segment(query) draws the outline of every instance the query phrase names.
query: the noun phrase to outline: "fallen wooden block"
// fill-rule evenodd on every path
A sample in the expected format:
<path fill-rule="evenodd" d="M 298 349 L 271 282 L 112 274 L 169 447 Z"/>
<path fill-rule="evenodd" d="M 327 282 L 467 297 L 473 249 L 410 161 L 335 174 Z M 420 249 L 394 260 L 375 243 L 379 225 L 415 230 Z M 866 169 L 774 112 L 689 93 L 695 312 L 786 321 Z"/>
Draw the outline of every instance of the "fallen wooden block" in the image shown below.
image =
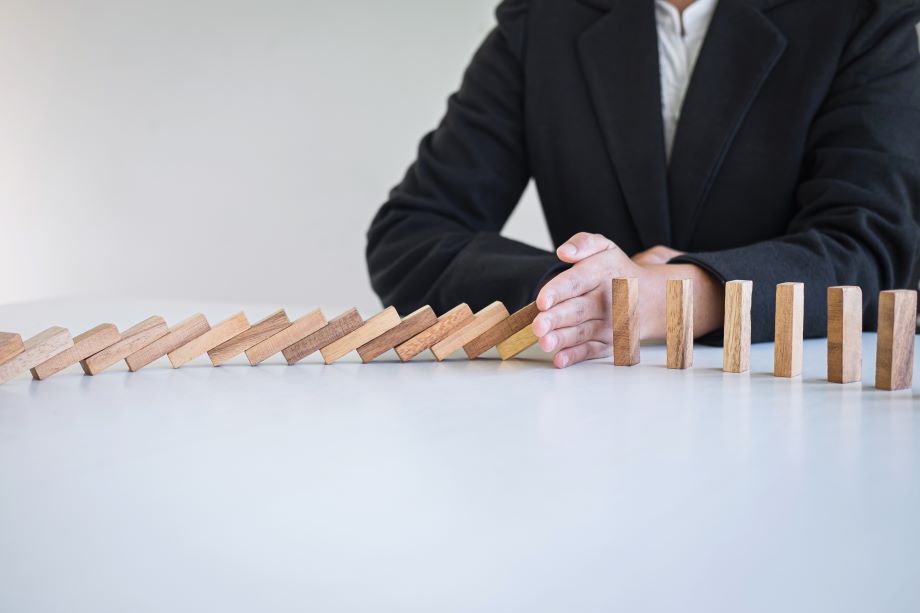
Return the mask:
<path fill-rule="evenodd" d="M 358 348 L 357 351 L 363 363 L 369 363 L 384 353 L 436 324 L 438 320 L 430 306 L 424 306 L 402 319 L 400 324 Z"/>
<path fill-rule="evenodd" d="M 827 288 L 828 326 L 828 348 L 827 353 L 828 381 L 835 383 L 850 383 L 860 381 L 862 368 L 862 293 L 860 288 L 855 286 L 839 286 Z"/>
<path fill-rule="evenodd" d="M 187 319 L 172 327 L 167 334 L 139 350 L 126 358 L 126 362 L 130 371 L 135 372 L 204 334 L 211 328 L 204 315 L 199 313 Z"/>
<path fill-rule="evenodd" d="M 725 285 L 724 333 L 723 354 L 723 371 L 733 373 L 746 373 L 750 368 L 751 334 L 751 312 L 753 283 L 749 281 L 729 281 Z"/>
<path fill-rule="evenodd" d="M 512 359 L 525 350 L 539 342 L 539 338 L 534 334 L 532 324 L 531 323 L 497 345 L 497 350 L 501 359 L 504 361 Z"/>
<path fill-rule="evenodd" d="M 612 318 L 613 340 L 613 357 L 615 366 L 633 366 L 640 363 L 640 337 L 639 316 L 637 311 L 639 296 L 639 282 L 637 278 L 614 278 L 612 282 Z"/>
<path fill-rule="evenodd" d="M 395 308 L 391 306 L 366 321 L 363 325 L 321 349 L 321 353 L 325 362 L 328 366 L 353 351 L 399 325 L 402 321 Z"/>
<path fill-rule="evenodd" d="M 879 300 L 876 372 L 876 387 L 883 390 L 892 391 L 912 388 L 913 380 L 915 334 L 917 318 L 917 291 L 910 290 L 881 291 Z"/>
<path fill-rule="evenodd" d="M 22 352 L 25 348 L 20 335 L 15 333 L 0 332 L 0 364 L 3 363 Z"/>
<path fill-rule="evenodd" d="M 463 303 L 440 316 L 434 325 L 397 346 L 395 350 L 400 360 L 406 362 L 411 360 L 422 352 L 430 348 L 463 326 L 472 321 L 474 316 L 469 306 Z"/>
<path fill-rule="evenodd" d="M 96 354 L 122 340 L 122 336 L 114 325 L 110 323 L 105 323 L 73 338 L 73 346 L 30 370 L 34 380 L 44 380 Z"/>
<path fill-rule="evenodd" d="M 667 334 L 666 339 L 667 369 L 684 369 L 692 367 L 693 361 L 693 287 L 691 278 L 690 279 L 668 280 L 666 294 Z"/>
<path fill-rule="evenodd" d="M 265 340 L 246 351 L 247 358 L 252 366 L 256 366 L 273 355 L 283 352 L 327 326 L 326 319 L 320 309 L 316 309 L 298 319 L 290 326 Z"/>
<path fill-rule="evenodd" d="M 273 313 L 241 333 L 211 350 L 208 353 L 213 365 L 218 366 L 289 327 L 291 323 L 285 311 L 281 309 Z"/>
<path fill-rule="evenodd" d="M 73 346 L 73 341 L 67 329 L 54 326 L 23 342 L 23 350 L 0 364 L 0 384 L 3 384 L 15 378 L 21 374 L 43 363 Z"/>
<path fill-rule="evenodd" d="M 774 376 L 788 378 L 800 376 L 802 372 L 804 328 L 804 283 L 781 283 L 776 286 L 775 340 L 774 351 Z"/>
<path fill-rule="evenodd" d="M 471 321 L 431 347 L 432 352 L 438 361 L 442 361 L 497 323 L 510 316 L 506 308 L 501 302 L 496 301 L 476 313 Z"/>
<path fill-rule="evenodd" d="M 153 316 L 122 333 L 121 340 L 95 354 L 80 361 L 81 366 L 86 375 L 93 376 L 101 372 L 167 334 L 169 329 L 162 317 Z"/>
<path fill-rule="evenodd" d="M 177 348 L 167 354 L 173 368 L 179 368 L 191 361 L 203 355 L 210 350 L 224 343 L 249 328 L 249 323 L 245 313 L 241 312 L 212 327 L 208 331 Z"/>
<path fill-rule="evenodd" d="M 526 327 L 531 325 L 536 317 L 540 312 L 535 303 L 531 303 L 495 324 L 477 337 L 465 344 L 463 348 L 469 359 L 475 359 L 490 349 L 509 338 Z"/>

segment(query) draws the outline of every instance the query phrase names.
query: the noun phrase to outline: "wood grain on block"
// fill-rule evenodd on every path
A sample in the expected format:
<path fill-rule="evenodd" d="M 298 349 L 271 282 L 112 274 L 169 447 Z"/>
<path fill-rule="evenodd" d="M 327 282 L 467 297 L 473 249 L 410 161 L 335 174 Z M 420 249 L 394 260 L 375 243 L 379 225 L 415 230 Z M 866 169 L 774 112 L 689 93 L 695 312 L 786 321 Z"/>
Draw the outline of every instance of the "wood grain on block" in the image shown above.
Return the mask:
<path fill-rule="evenodd" d="M 464 345 L 464 349 L 469 359 L 475 359 L 490 349 L 496 346 L 524 328 L 531 325 L 536 317 L 540 312 L 535 303 L 531 303 L 497 323 L 474 339 Z"/>
<path fill-rule="evenodd" d="M 827 288 L 828 346 L 827 353 L 828 381 L 835 383 L 848 383 L 860 381 L 862 368 L 862 290 L 855 286 L 838 286 Z"/>
<path fill-rule="evenodd" d="M 432 346 L 431 350 L 437 360 L 442 361 L 497 323 L 507 318 L 509 314 L 503 303 L 496 301 L 481 310 L 474 315 L 471 321 L 459 328 L 442 340 Z"/>
<path fill-rule="evenodd" d="M 27 340 L 23 344 L 23 351 L 8 359 L 0 365 L 0 385 L 7 382 L 43 363 L 73 346 L 73 341 L 67 329 L 55 326 L 50 328 Z"/>
<path fill-rule="evenodd" d="M 614 278 L 612 282 L 612 308 L 613 358 L 615 366 L 633 366 L 640 363 L 640 334 L 638 309 L 639 289 L 639 282 L 637 278 Z"/>
<path fill-rule="evenodd" d="M 105 323 L 73 338 L 73 346 L 30 370 L 34 380 L 44 380 L 115 344 L 122 340 L 122 336 L 118 331 L 116 326 L 110 323 Z"/>
<path fill-rule="evenodd" d="M 289 327 L 291 323 L 284 309 L 275 312 L 226 342 L 207 352 L 214 366 L 218 366 L 243 353 L 247 350 Z"/>
<path fill-rule="evenodd" d="M 430 306 L 424 306 L 404 318 L 397 326 L 358 348 L 357 351 L 363 362 L 367 363 L 372 361 L 384 353 L 436 324 L 438 320 Z"/>
<path fill-rule="evenodd" d="M 751 312 L 753 283 L 749 281 L 731 281 L 725 284 L 723 370 L 732 373 L 746 373 L 750 368 L 751 334 Z"/>
<path fill-rule="evenodd" d="M 802 370 L 804 334 L 804 283 L 782 283 L 777 285 L 776 290 L 775 338 L 774 353 L 774 376 L 787 378 L 801 376 Z"/>
<path fill-rule="evenodd" d="M 693 286 L 691 278 L 690 279 L 668 280 L 666 294 L 667 325 L 666 340 L 667 368 L 674 369 L 684 369 L 692 367 L 693 361 Z"/>
<path fill-rule="evenodd" d="M 135 372 L 199 337 L 210 330 L 210 326 L 205 316 L 199 313 L 194 315 L 172 327 L 167 334 L 127 357 L 126 362 L 130 371 Z"/>
<path fill-rule="evenodd" d="M 14 333 L 0 332 L 0 365 L 24 350 L 24 344 L 19 334 Z"/>
<path fill-rule="evenodd" d="M 273 355 L 283 352 L 324 328 L 327 324 L 325 317 L 319 308 L 298 319 L 290 326 L 265 340 L 246 351 L 247 358 L 252 366 L 256 366 Z"/>
<path fill-rule="evenodd" d="M 879 299 L 878 330 L 876 368 L 876 388 L 892 391 L 912 388 L 913 380 L 915 335 L 917 316 L 917 291 L 910 290 L 881 291 Z"/>
<path fill-rule="evenodd" d="M 497 350 L 502 360 L 508 360 L 513 358 L 528 348 L 538 343 L 538 337 L 534 334 L 532 324 L 529 324 L 497 345 Z"/>
<path fill-rule="evenodd" d="M 463 303 L 455 307 L 446 313 L 442 314 L 434 325 L 397 346 L 395 350 L 400 360 L 404 362 L 409 361 L 445 338 L 460 328 L 473 320 L 473 312 L 467 304 Z"/>
<path fill-rule="evenodd" d="M 391 306 L 366 321 L 363 325 L 321 349 L 321 353 L 326 364 L 331 364 L 353 351 L 399 325 L 402 321 L 395 308 Z"/>
<path fill-rule="evenodd" d="M 249 323 L 245 314 L 240 312 L 212 327 L 206 332 L 168 353 L 167 355 L 174 368 L 179 368 L 206 353 L 212 349 L 226 342 L 249 328 Z"/>
<path fill-rule="evenodd" d="M 167 334 L 169 330 L 163 318 L 158 316 L 153 316 L 123 332 L 121 340 L 97 353 L 80 361 L 81 366 L 87 375 L 94 376 Z"/>

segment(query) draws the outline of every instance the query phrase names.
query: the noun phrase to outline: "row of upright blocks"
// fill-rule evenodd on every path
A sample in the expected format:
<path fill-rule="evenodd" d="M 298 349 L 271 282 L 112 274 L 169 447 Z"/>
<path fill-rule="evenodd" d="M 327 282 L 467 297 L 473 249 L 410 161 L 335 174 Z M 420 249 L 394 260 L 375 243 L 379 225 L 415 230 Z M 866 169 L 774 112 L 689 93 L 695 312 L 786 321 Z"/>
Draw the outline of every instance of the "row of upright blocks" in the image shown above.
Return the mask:
<path fill-rule="evenodd" d="M 880 292 L 879 303 L 876 369 L 876 387 L 885 390 L 911 389 L 914 359 L 914 344 L 917 316 L 917 292 L 913 290 L 890 290 Z M 860 381 L 862 370 L 862 290 L 855 286 L 835 286 L 827 289 L 827 377 L 829 382 L 845 384 Z M 776 306 L 774 356 L 774 376 L 793 378 L 801 374 L 804 342 L 804 283 L 781 283 L 776 286 Z M 741 374 L 750 370 L 752 281 L 731 281 L 726 283 L 723 335 L 723 371 Z M 693 361 L 693 290 L 692 279 L 668 280 L 666 291 L 666 337 L 667 367 L 674 369 L 691 368 Z M 612 316 L 614 363 L 619 366 L 632 366 L 640 362 L 638 301 L 639 283 L 636 278 L 617 278 L 612 280 Z"/>

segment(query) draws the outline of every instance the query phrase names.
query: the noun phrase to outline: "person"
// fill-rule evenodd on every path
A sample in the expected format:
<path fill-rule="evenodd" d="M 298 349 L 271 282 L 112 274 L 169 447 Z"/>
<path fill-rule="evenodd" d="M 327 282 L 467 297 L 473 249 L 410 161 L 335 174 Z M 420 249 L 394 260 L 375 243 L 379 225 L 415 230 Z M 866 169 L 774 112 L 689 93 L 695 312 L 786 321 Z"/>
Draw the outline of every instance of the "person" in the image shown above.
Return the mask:
<path fill-rule="evenodd" d="M 614 276 L 639 278 L 641 338 L 662 338 L 665 333 L 665 283 L 670 278 L 694 280 L 694 332 L 705 342 L 720 343 L 725 281 L 739 279 L 753 280 L 752 340 L 772 341 L 776 283 L 791 281 L 806 283 L 804 334 L 812 337 L 826 334 L 826 287 L 837 285 L 862 286 L 866 329 L 875 329 L 878 291 L 907 285 L 918 250 L 918 227 L 911 210 L 920 200 L 920 3 L 912 0 L 507 0 L 497 6 L 497 25 L 477 51 L 438 128 L 422 139 L 416 161 L 371 222 L 366 253 L 372 286 L 383 301 L 407 312 L 428 303 L 440 313 L 464 301 L 476 310 L 497 299 L 513 310 L 535 299 L 540 310 L 532 328 L 558 368 L 611 354 L 610 281 Z M 549 253 L 499 235 L 530 179 L 534 180 L 556 252 Z"/>

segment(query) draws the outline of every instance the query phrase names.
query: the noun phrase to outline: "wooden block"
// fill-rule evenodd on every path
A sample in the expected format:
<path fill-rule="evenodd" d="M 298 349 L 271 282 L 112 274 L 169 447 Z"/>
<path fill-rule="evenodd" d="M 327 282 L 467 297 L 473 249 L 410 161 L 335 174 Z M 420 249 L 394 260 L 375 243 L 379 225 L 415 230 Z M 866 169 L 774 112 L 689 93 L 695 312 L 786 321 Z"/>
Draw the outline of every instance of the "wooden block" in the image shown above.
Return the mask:
<path fill-rule="evenodd" d="M 249 328 L 249 323 L 245 313 L 241 312 L 212 327 L 206 332 L 168 353 L 167 355 L 174 368 L 179 368 L 191 361 L 203 355 L 212 349 L 226 342 Z"/>
<path fill-rule="evenodd" d="M 510 316 L 506 308 L 501 302 L 496 301 L 481 310 L 473 316 L 472 320 L 432 346 L 431 350 L 437 360 L 442 361 L 497 323 Z"/>
<path fill-rule="evenodd" d="M 126 358 L 126 362 L 130 371 L 135 372 L 175 350 L 187 344 L 210 330 L 210 326 L 204 315 L 199 313 L 173 326 L 167 334 Z"/>
<path fill-rule="evenodd" d="M 613 340 L 613 357 L 615 366 L 633 366 L 640 363 L 640 337 L 639 316 L 637 311 L 639 295 L 639 281 L 635 278 L 614 278 L 612 282 L 612 318 Z"/>
<path fill-rule="evenodd" d="M 469 359 L 475 359 L 487 351 L 533 323 L 534 319 L 540 312 L 535 303 L 532 303 L 515 312 L 505 319 L 500 321 L 471 341 L 465 344 L 463 348 Z"/>
<path fill-rule="evenodd" d="M 284 310 L 278 310 L 228 341 L 209 351 L 208 353 L 213 365 L 218 366 L 287 328 L 292 324 Z"/>
<path fill-rule="evenodd" d="M 463 303 L 440 316 L 436 324 L 397 346 L 395 350 L 401 361 L 408 362 L 422 352 L 430 348 L 460 328 L 472 321 L 474 316 L 469 306 Z"/>
<path fill-rule="evenodd" d="M 373 340 L 358 348 L 357 352 L 364 363 L 369 363 L 384 353 L 436 324 L 438 320 L 430 306 L 424 306 L 402 319 L 400 324 Z"/>
<path fill-rule="evenodd" d="M 162 317 L 153 316 L 122 333 L 122 339 L 110 346 L 80 362 L 85 374 L 94 376 L 169 333 L 168 328 Z"/>
<path fill-rule="evenodd" d="M 667 326 L 666 339 L 667 367 L 671 369 L 684 369 L 692 367 L 693 361 L 693 288 L 691 279 L 668 280 L 666 293 Z"/>
<path fill-rule="evenodd" d="M 790 378 L 799 376 L 802 372 L 804 319 L 804 283 L 781 283 L 776 286 L 775 342 L 774 351 L 774 376 Z"/>
<path fill-rule="evenodd" d="M 15 378 L 21 374 L 45 362 L 73 346 L 73 341 L 67 329 L 54 326 L 23 342 L 23 351 L 22 351 L 0 364 L 0 384 L 3 384 Z"/>
<path fill-rule="evenodd" d="M 74 338 L 72 347 L 60 353 L 30 370 L 34 380 L 44 380 L 113 345 L 123 339 L 114 324 L 104 323 Z"/>
<path fill-rule="evenodd" d="M 363 345 L 373 340 L 402 323 L 395 307 L 389 307 L 368 320 L 363 325 L 321 349 L 321 353 L 326 364 L 331 364 Z"/>
<path fill-rule="evenodd" d="M 750 368 L 751 334 L 751 312 L 753 283 L 749 281 L 729 281 L 725 285 L 724 332 L 723 359 L 723 368 L 724 372 L 739 373 L 747 372 Z"/>
<path fill-rule="evenodd" d="M 0 332 L 0 365 L 25 350 L 20 334 L 12 333 Z"/>
<path fill-rule="evenodd" d="M 290 326 L 265 340 L 246 351 L 247 358 L 252 366 L 256 366 L 268 358 L 280 352 L 284 352 L 288 349 L 313 335 L 327 326 L 326 319 L 320 309 L 316 309 L 298 319 Z M 360 322 L 360 317 L 355 310 L 355 315 Z"/>
<path fill-rule="evenodd" d="M 513 358 L 526 349 L 538 343 L 539 340 L 533 332 L 532 324 L 529 324 L 497 345 L 498 352 L 502 360 L 508 360 Z"/>
<path fill-rule="evenodd" d="M 912 290 L 881 291 L 879 298 L 878 330 L 876 368 L 876 388 L 892 391 L 912 388 L 913 381 L 915 330 L 917 314 L 917 291 Z"/>
<path fill-rule="evenodd" d="M 829 287 L 827 291 L 828 325 L 828 348 L 827 353 L 828 381 L 835 383 L 848 383 L 860 381 L 862 368 L 862 293 L 860 287 L 850 286 Z"/>

